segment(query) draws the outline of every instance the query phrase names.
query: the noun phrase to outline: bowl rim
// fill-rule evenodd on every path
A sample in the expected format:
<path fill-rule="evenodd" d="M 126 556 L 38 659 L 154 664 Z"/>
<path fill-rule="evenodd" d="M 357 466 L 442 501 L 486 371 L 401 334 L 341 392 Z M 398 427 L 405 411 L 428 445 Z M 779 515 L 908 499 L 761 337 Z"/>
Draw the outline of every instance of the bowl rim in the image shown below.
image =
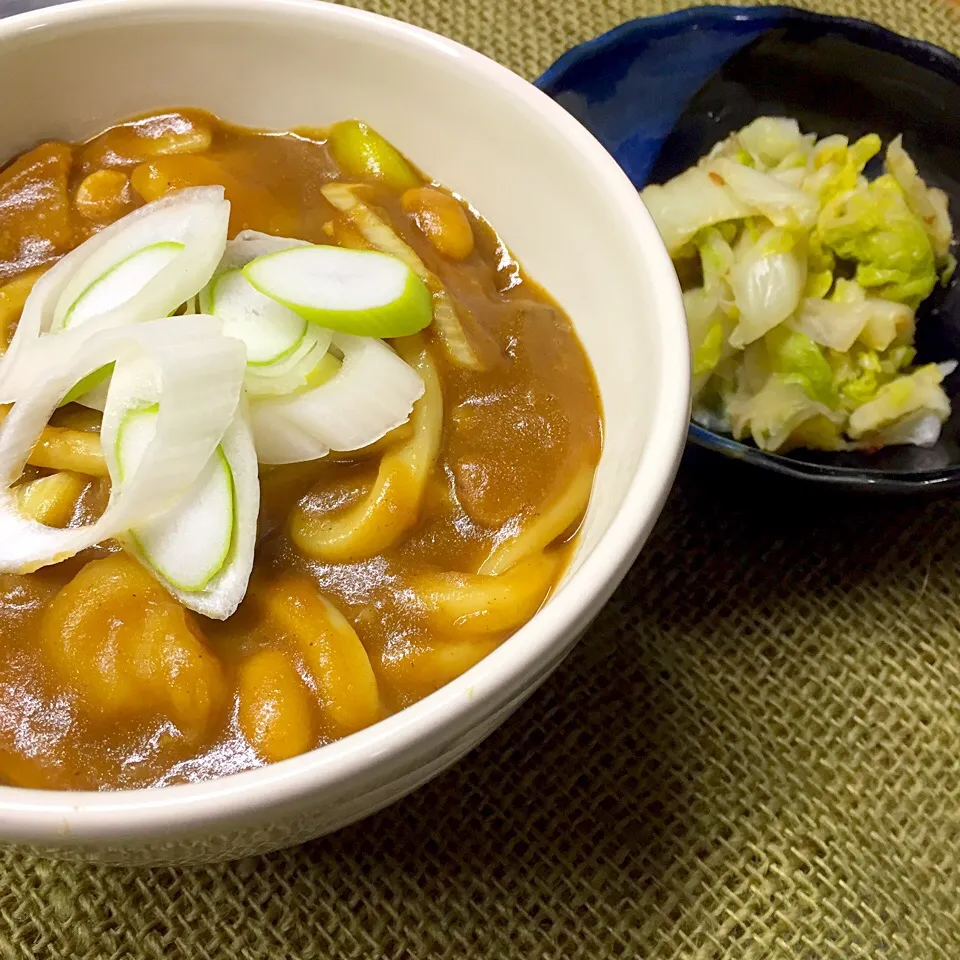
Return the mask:
<path fill-rule="evenodd" d="M 561 54 L 533 83 L 540 89 L 552 86 L 569 70 L 588 57 L 601 53 L 639 32 L 670 34 L 703 23 L 718 23 L 732 21 L 746 23 L 762 23 L 769 20 L 771 28 L 788 21 L 833 25 L 852 34 L 867 34 L 880 41 L 879 47 L 901 55 L 905 47 L 914 55 L 913 62 L 933 69 L 948 79 L 956 81 L 960 78 L 960 57 L 931 42 L 904 35 L 880 24 L 862 18 L 830 14 L 782 4 L 768 6 L 707 4 L 626 21 L 597 36 L 580 43 Z"/>
<path fill-rule="evenodd" d="M 301 800 L 310 793 L 362 783 L 382 761 L 402 755 L 446 730 L 464 734 L 520 698 L 557 665 L 624 576 L 654 524 L 669 491 L 683 449 L 689 413 L 689 353 L 679 284 L 652 220 L 632 184 L 600 143 L 559 105 L 516 74 L 478 52 L 418 27 L 376 14 L 316 0 L 79 0 L 0 20 L 0 44 L 51 28 L 99 29 L 110 23 L 146 14 L 181 19 L 196 15 L 260 18 L 267 14 L 349 27 L 418 48 L 424 56 L 458 61 L 460 69 L 483 76 L 501 95 L 517 98 L 549 120 L 554 130 L 595 169 L 622 212 L 624 230 L 657 279 L 651 287 L 651 314 L 657 316 L 655 346 L 661 381 L 649 404 L 656 412 L 622 503 L 605 532 L 562 589 L 529 623 L 462 676 L 400 712 L 346 738 L 285 761 L 199 783 L 108 792 L 43 790 L 0 785 L 0 839 L 66 847 L 132 839 L 142 843 L 193 834 L 220 821 L 222 826 L 242 826 L 243 817 Z"/>
<path fill-rule="evenodd" d="M 789 22 L 815 24 L 835 29 L 847 38 L 869 41 L 869 46 L 904 58 L 960 86 L 960 57 L 933 43 L 904 35 L 879 24 L 861 18 L 829 14 L 786 5 L 762 6 L 724 6 L 713 4 L 629 20 L 568 50 L 555 60 L 534 82 L 537 87 L 551 94 L 568 72 L 592 58 L 601 57 L 636 35 L 665 36 L 706 25 L 734 22 L 775 28 Z M 767 451 L 711 430 L 691 420 L 688 429 L 688 439 L 692 444 L 731 459 L 766 469 L 780 475 L 840 490 L 898 494 L 941 493 L 960 486 L 960 465 L 921 470 L 898 470 L 817 463 Z"/>

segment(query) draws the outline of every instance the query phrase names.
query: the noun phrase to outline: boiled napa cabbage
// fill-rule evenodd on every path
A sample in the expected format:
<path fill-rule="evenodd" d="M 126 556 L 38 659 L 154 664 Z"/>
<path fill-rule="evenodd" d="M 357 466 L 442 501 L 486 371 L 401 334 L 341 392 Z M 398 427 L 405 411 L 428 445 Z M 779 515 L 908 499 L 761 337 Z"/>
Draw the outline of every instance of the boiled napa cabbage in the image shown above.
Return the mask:
<path fill-rule="evenodd" d="M 806 259 L 802 246 L 802 240 L 798 236 L 780 228 L 772 227 L 744 252 L 730 270 L 729 278 L 739 316 L 739 322 L 730 337 L 731 346 L 741 348 L 753 342 L 788 318 L 797 308 L 803 295 L 806 279 Z"/>
<path fill-rule="evenodd" d="M 861 175 L 867 163 L 881 151 L 882 145 L 880 138 L 874 134 L 869 134 L 851 145 L 845 136 L 835 136 L 825 138 L 818 143 L 812 154 L 811 163 L 812 170 L 807 175 L 803 183 L 804 190 L 816 197 L 821 205 L 866 183 Z"/>
<path fill-rule="evenodd" d="M 776 227 L 809 229 L 815 225 L 818 211 L 818 202 L 805 192 L 753 167 L 746 166 L 729 157 L 717 157 L 704 162 L 704 168 L 714 182 L 718 180 L 730 189 L 734 195 L 757 215 L 765 217 Z"/>
<path fill-rule="evenodd" d="M 762 169 L 774 169 L 790 157 L 803 155 L 804 139 L 798 123 L 795 119 L 776 117 L 760 117 L 738 132 L 739 143 L 751 158 L 754 164 Z"/>
<path fill-rule="evenodd" d="M 858 340 L 874 350 L 885 351 L 896 339 L 911 336 L 914 328 L 914 313 L 907 305 L 879 299 L 865 297 L 857 301 L 849 302 L 811 298 L 805 298 L 787 325 L 805 334 L 817 343 L 837 351 L 847 352 Z"/>
<path fill-rule="evenodd" d="M 753 213 L 722 181 L 710 177 L 707 171 L 697 168 L 692 168 L 662 186 L 652 185 L 644 189 L 641 196 L 657 227 L 669 252 L 673 255 L 692 239 L 703 228 L 719 223 L 744 218 Z"/>
<path fill-rule="evenodd" d="M 702 287 L 684 292 L 683 298 L 684 306 L 688 322 L 688 328 L 691 351 L 691 363 L 695 392 L 707 381 L 721 361 L 735 352 L 729 344 L 731 321 L 720 305 L 719 299 Z"/>
<path fill-rule="evenodd" d="M 817 421 L 818 427 L 823 428 L 823 422 L 837 426 L 843 421 L 829 407 L 812 399 L 799 381 L 782 375 L 773 375 L 756 394 L 748 397 L 738 396 L 730 401 L 729 416 L 734 435 L 739 440 L 749 435 L 761 450 L 775 451 L 785 447 L 794 433 L 810 421 Z"/>
<path fill-rule="evenodd" d="M 848 426 L 848 434 L 854 439 L 859 439 L 870 433 L 886 428 L 917 414 L 936 417 L 942 423 L 950 414 L 950 403 L 941 385 L 945 373 L 935 364 L 928 364 L 908 374 L 900 376 L 879 388 L 874 396 L 851 413 Z"/>
<path fill-rule="evenodd" d="M 665 184 L 648 186 L 642 194 L 675 261 L 681 265 L 690 338 L 695 420 L 710 429 L 732 433 L 770 451 L 803 446 L 829 450 L 934 443 L 950 406 L 940 382 L 949 366 L 913 367 L 916 308 L 939 281 L 946 284 L 957 263 L 950 251 L 952 228 L 946 194 L 926 185 L 898 136 L 884 151 L 884 173 L 868 181 L 867 166 L 884 148 L 878 135 L 870 133 L 853 142 L 841 134 L 817 138 L 788 117 L 761 117 L 717 143 L 697 165 Z"/>
<path fill-rule="evenodd" d="M 773 373 L 780 376 L 787 382 L 799 384 L 810 399 L 831 406 L 835 400 L 833 371 L 820 346 L 802 332 L 779 327 L 767 334 L 765 340 Z"/>
<path fill-rule="evenodd" d="M 911 210 L 920 220 L 927 231 L 935 256 L 947 258 L 952 240 L 952 226 L 948 210 L 948 197 L 942 190 L 929 188 L 920 176 L 913 161 L 902 146 L 902 137 L 898 136 L 888 147 L 885 159 L 886 170 L 894 177 L 901 188 Z"/>
<path fill-rule="evenodd" d="M 820 242 L 837 256 L 856 265 L 855 277 L 859 285 L 883 298 L 915 307 L 933 291 L 937 281 L 935 255 L 923 223 L 909 208 L 903 190 L 893 176 L 887 174 L 850 192 L 841 194 L 829 201 L 820 214 L 815 232 Z"/>

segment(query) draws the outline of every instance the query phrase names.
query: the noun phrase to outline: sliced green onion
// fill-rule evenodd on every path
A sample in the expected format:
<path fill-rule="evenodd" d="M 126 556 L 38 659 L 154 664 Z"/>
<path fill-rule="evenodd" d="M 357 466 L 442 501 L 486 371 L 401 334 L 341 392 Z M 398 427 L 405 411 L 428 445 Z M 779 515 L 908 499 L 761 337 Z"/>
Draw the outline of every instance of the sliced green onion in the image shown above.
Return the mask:
<path fill-rule="evenodd" d="M 224 253 L 230 206 L 221 187 L 198 187 L 176 191 L 129 214 L 90 237 L 55 264 L 35 284 L 27 300 L 11 344 L 0 360 L 0 402 L 12 402 L 30 393 L 35 387 L 29 353 L 64 349 L 67 353 L 78 351 L 86 339 L 106 330 L 168 316 L 197 294 L 208 281 Z"/>
<path fill-rule="evenodd" d="M 309 242 L 296 238 L 280 237 L 258 231 L 246 229 L 239 232 L 233 240 L 228 241 L 216 274 L 232 269 L 241 268 L 254 259 L 295 247 L 310 246 Z"/>
<path fill-rule="evenodd" d="M 309 388 L 316 369 L 325 360 L 332 336 L 331 331 L 309 324 L 302 340 L 293 352 L 271 364 L 261 365 L 252 365 L 248 363 L 244 383 L 245 389 L 252 398 L 290 396 Z"/>
<path fill-rule="evenodd" d="M 410 335 L 428 326 L 432 318 L 432 301 L 427 287 L 408 266 L 397 258 L 374 251 L 347 250 L 331 246 L 311 246 L 290 249 L 253 260 L 243 270 L 243 274 L 257 290 L 315 324 L 351 335 L 385 338 Z"/>
<path fill-rule="evenodd" d="M 162 241 L 138 250 L 108 269 L 82 292 L 67 310 L 63 318 L 61 329 L 67 329 L 97 316 L 103 315 L 131 298 L 176 258 L 185 247 L 183 243 L 171 241 Z"/>
<path fill-rule="evenodd" d="M 224 323 L 224 333 L 245 342 L 248 360 L 244 386 L 251 398 L 291 395 L 309 388 L 316 378 L 314 370 L 323 363 L 333 332 L 308 321 L 255 289 L 243 275 L 241 268 L 257 258 L 294 248 L 312 246 L 304 241 L 244 230 L 228 244 L 212 281 L 200 292 L 200 305 L 203 312 L 217 315 Z"/>
<path fill-rule="evenodd" d="M 161 577 L 180 590 L 195 593 L 205 588 L 222 569 L 227 561 L 234 533 L 236 507 L 234 493 L 233 473 L 222 448 L 218 447 L 203 470 L 175 507 L 158 518 L 132 529 L 130 533 L 145 558 Z M 137 469 L 146 449 L 155 436 L 159 406 L 153 405 L 131 409 L 121 423 L 116 438 L 115 453 L 122 480 Z"/>
<path fill-rule="evenodd" d="M 220 323 L 211 317 L 174 317 L 101 332 L 78 343 L 22 357 L 35 388 L 16 402 L 0 426 L 0 572 L 28 572 L 65 559 L 105 539 L 120 537 L 174 509 L 200 476 L 218 445 L 230 456 L 234 476 L 247 485 L 252 474 L 254 491 L 238 498 L 242 518 L 253 500 L 253 517 L 243 528 L 252 563 L 257 498 L 255 454 L 247 431 L 248 467 L 240 471 L 228 448 L 227 435 L 236 423 L 245 363 L 243 345 L 222 336 Z M 54 409 L 71 387 L 93 371 L 116 361 L 101 429 L 101 446 L 113 486 L 107 510 L 95 522 L 65 529 L 45 527 L 22 516 L 12 489 Z M 121 479 L 115 451 L 117 433 L 130 408 L 160 403 L 154 432 L 137 470 Z M 246 580 L 241 585 L 230 580 L 230 591 L 203 595 L 201 603 L 186 597 L 185 604 L 209 616 L 228 617 L 243 596 Z"/>
<path fill-rule="evenodd" d="M 420 375 L 381 340 L 338 334 L 333 337 L 331 349 L 313 371 L 311 388 L 296 395 L 254 399 L 250 405 L 250 421 L 259 461 L 272 464 L 299 462 L 323 457 L 332 449 L 340 451 L 358 449 L 374 442 L 407 420 L 415 402 L 423 394 L 424 386 Z"/>
<path fill-rule="evenodd" d="M 307 331 L 307 321 L 286 307 L 256 290 L 247 280 L 239 268 L 222 273 L 210 286 L 210 300 L 208 311 L 223 320 L 224 334 L 242 340 L 247 347 L 247 363 L 256 366 L 272 364 L 294 352 L 301 344 Z"/>
<path fill-rule="evenodd" d="M 105 382 L 112 373 L 114 364 L 107 364 L 83 378 L 68 392 L 60 403 L 61 407 L 84 398 L 91 391 Z M 102 404 L 95 404 L 93 408 L 102 409 Z M 105 399 L 105 392 L 103 397 L 97 399 Z"/>
<path fill-rule="evenodd" d="M 382 136 L 366 124 L 357 120 L 345 120 L 332 125 L 328 134 L 328 146 L 340 170 L 349 177 L 364 177 L 380 181 L 397 190 L 402 190 L 421 185 L 422 181 L 405 158 Z"/>
<path fill-rule="evenodd" d="M 334 182 L 321 187 L 321 192 L 327 200 L 347 217 L 367 242 L 380 252 L 399 258 L 422 280 L 432 294 L 435 328 L 448 355 L 456 365 L 480 371 L 485 366 L 467 337 L 452 298 L 438 278 L 430 272 L 416 253 L 379 214 L 357 196 L 356 185 Z"/>
<path fill-rule="evenodd" d="M 305 387 L 310 390 L 320 387 L 329 381 L 341 371 L 343 363 L 342 357 L 335 356 L 333 352 L 329 350 L 307 376 Z"/>
<path fill-rule="evenodd" d="M 117 363 L 108 393 L 101 431 L 101 443 L 115 494 L 124 498 L 140 484 L 162 492 L 166 473 L 178 466 L 164 455 L 176 456 L 170 429 L 186 434 L 194 430 L 194 421 L 208 420 L 219 406 L 229 419 L 218 434 L 206 433 L 192 440 L 192 454 L 203 461 L 190 484 L 161 508 L 131 519 L 118 538 L 184 606 L 207 617 L 224 620 L 234 612 L 245 594 L 253 563 L 260 495 L 256 456 L 241 389 L 246 360 L 244 346 L 234 338 L 224 337 L 219 319 L 200 315 L 159 321 L 162 329 L 217 330 L 214 342 L 198 342 L 191 351 L 180 350 L 179 365 L 192 373 L 187 386 L 161 378 L 157 380 L 140 361 Z M 227 352 L 240 366 L 227 368 L 216 355 Z M 185 417 L 190 424 L 174 426 Z M 202 402 L 206 409 L 193 409 Z"/>
<path fill-rule="evenodd" d="M 83 310 L 85 327 L 96 316 L 99 327 L 120 325 L 170 315 L 205 285 L 224 253 L 230 205 L 224 198 L 222 187 L 195 187 L 173 192 L 132 212 L 85 241 L 55 267 L 70 266 L 57 285 L 56 300 L 47 326 L 41 317 L 40 332 L 76 327 L 83 301 L 92 298 Z"/>

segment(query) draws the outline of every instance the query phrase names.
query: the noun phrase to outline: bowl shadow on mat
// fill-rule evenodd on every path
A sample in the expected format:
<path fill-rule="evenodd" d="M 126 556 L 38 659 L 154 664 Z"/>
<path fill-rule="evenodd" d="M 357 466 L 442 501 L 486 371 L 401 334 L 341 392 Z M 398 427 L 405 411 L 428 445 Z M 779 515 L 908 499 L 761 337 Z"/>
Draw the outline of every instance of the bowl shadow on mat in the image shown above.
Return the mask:
<path fill-rule="evenodd" d="M 846 672 L 877 698 L 908 696 L 909 671 L 868 674 L 879 655 L 893 665 L 916 654 L 918 640 L 910 627 L 911 610 L 947 588 L 960 563 L 960 504 L 890 502 L 887 509 L 854 498 L 788 497 L 760 473 L 705 472 L 688 459 L 660 524 L 617 594 L 565 664 L 517 714 L 455 768 L 384 812 L 309 845 L 234 864 L 150 872 L 57 864 L 57 870 L 92 872 L 113 913 L 106 946 L 155 915 L 146 935 L 159 949 L 174 936 L 233 937 L 240 957 L 254 937 L 289 956 L 309 956 L 323 944 L 386 958 L 449 956 L 452 943 L 466 955 L 507 956 L 507 951 L 553 944 L 551 956 L 595 957 L 615 944 L 624 956 L 650 956 L 664 940 L 708 934 L 728 948 L 749 941 L 773 910 L 799 910 L 791 876 L 808 870 L 810 883 L 827 882 L 835 849 L 860 850 L 860 895 L 882 892 L 890 881 L 868 835 L 836 813 L 847 802 L 843 777 L 825 778 L 822 769 L 853 770 L 866 750 L 878 767 L 896 769 L 900 747 L 881 722 L 865 743 L 847 734 L 864 729 L 857 702 L 847 703 L 835 679 Z M 80 937 L 90 905 L 74 898 L 67 903 L 62 937 Z M 196 884 L 203 910 L 173 909 L 179 884 Z M 899 583 L 909 601 L 892 620 L 881 599 L 890 583 Z M 893 801 L 866 785 L 862 800 L 881 811 Z M 753 919 L 725 926 L 723 906 Z M 906 823 L 919 816 L 904 793 Z M 937 555 L 933 576 L 922 558 Z"/>
<path fill-rule="evenodd" d="M 943 107 L 960 97 L 960 60 L 944 50 L 893 33 L 875 24 L 787 7 L 702 7 L 631 21 L 566 53 L 536 82 L 591 130 L 618 161 L 637 188 L 666 181 L 690 167 L 717 142 L 763 114 L 794 116 L 806 132 L 843 134 L 853 139 L 874 131 L 887 143 L 900 133 L 928 183 L 946 190 L 955 219 L 960 208 L 960 114 Z M 801 477 L 829 485 L 889 493 L 941 492 L 960 486 L 960 370 L 945 382 L 955 407 L 936 447 L 892 447 L 875 453 L 795 451 L 785 455 L 768 454 L 693 424 L 690 431 L 691 442 L 782 474 Z M 918 363 L 960 358 L 960 284 L 956 280 L 946 289 L 938 287 L 918 312 Z M 881 172 L 879 159 L 867 171 L 872 176 Z"/>
<path fill-rule="evenodd" d="M 858 769 L 865 749 L 879 770 L 896 768 L 900 746 L 882 721 L 863 743 L 848 735 L 862 726 L 859 701 L 846 702 L 839 675 L 857 675 L 849 689 L 886 682 L 856 664 L 910 661 L 918 646 L 908 618 L 922 606 L 930 570 L 921 559 L 935 551 L 944 569 L 960 570 L 960 551 L 944 520 L 960 521 L 960 504 L 899 505 L 886 511 L 850 498 L 785 500 L 763 495 L 770 483 L 743 486 L 738 476 L 704 478 L 689 464 L 650 544 L 598 621 L 557 674 L 510 722 L 454 770 L 389 812 L 274 861 L 284 873 L 298 874 L 304 861 L 347 868 L 382 892 L 403 876 L 416 908 L 431 911 L 430 920 L 496 955 L 534 931 L 573 950 L 578 937 L 618 938 L 638 956 L 649 956 L 668 931 L 694 936 L 694 926 L 722 913 L 715 898 L 753 918 L 769 917 L 772 897 L 785 912 L 795 911 L 796 889 L 769 868 L 828 874 L 835 843 L 863 850 L 863 896 L 888 889 L 885 863 L 856 824 L 844 825 L 845 771 Z M 889 583 L 903 584 L 908 601 L 895 624 L 880 604 Z M 896 801 L 880 790 L 874 798 L 878 811 Z M 730 946 L 749 931 L 726 926 Z M 402 904 L 393 904 L 399 918 L 413 919 Z M 825 765 L 841 772 L 835 779 L 823 775 Z M 908 685 L 909 669 L 891 687 Z"/>

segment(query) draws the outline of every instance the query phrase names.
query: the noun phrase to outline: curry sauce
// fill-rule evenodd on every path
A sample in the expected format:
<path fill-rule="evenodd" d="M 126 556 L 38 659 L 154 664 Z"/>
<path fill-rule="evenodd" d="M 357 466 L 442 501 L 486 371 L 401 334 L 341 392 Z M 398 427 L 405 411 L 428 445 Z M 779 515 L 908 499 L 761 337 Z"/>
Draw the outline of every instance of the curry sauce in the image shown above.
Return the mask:
<path fill-rule="evenodd" d="M 53 262 L 108 223 L 181 186 L 222 184 L 231 204 L 230 237 L 246 228 L 317 243 L 362 246 L 365 240 L 320 189 L 338 179 L 360 184 L 367 202 L 417 254 L 450 295 L 481 370 L 454 363 L 432 330 L 395 348 L 423 371 L 428 390 L 412 420 L 366 450 L 285 466 L 262 466 L 258 548 L 250 588 L 237 614 L 220 623 L 185 611 L 149 573 L 112 541 L 29 575 L 0 574 L 0 781 L 19 786 L 67 789 L 116 789 L 209 779 L 289 757 L 353 732 L 429 694 L 473 665 L 529 619 L 544 601 L 567 563 L 601 450 L 601 412 L 592 370 L 566 315 L 522 270 L 497 235 L 465 201 L 428 180 L 403 190 L 376 176 L 345 176 L 322 129 L 270 134 L 231 126 L 200 110 L 182 108 L 121 124 L 83 144 L 43 143 L 0 170 L 0 329 L 8 343 L 32 282 Z M 59 409 L 20 483 L 23 509 L 53 527 L 89 522 L 105 509 L 110 480 L 96 469 L 98 414 L 73 403 Z M 399 531 L 388 547 L 365 557 L 316 542 L 378 491 L 390 499 L 381 515 Z M 404 492 L 402 480 L 383 486 L 384 471 L 417 431 L 434 430 L 433 452 L 421 486 Z M 58 461 L 61 440 L 88 454 L 87 461 Z"/>

